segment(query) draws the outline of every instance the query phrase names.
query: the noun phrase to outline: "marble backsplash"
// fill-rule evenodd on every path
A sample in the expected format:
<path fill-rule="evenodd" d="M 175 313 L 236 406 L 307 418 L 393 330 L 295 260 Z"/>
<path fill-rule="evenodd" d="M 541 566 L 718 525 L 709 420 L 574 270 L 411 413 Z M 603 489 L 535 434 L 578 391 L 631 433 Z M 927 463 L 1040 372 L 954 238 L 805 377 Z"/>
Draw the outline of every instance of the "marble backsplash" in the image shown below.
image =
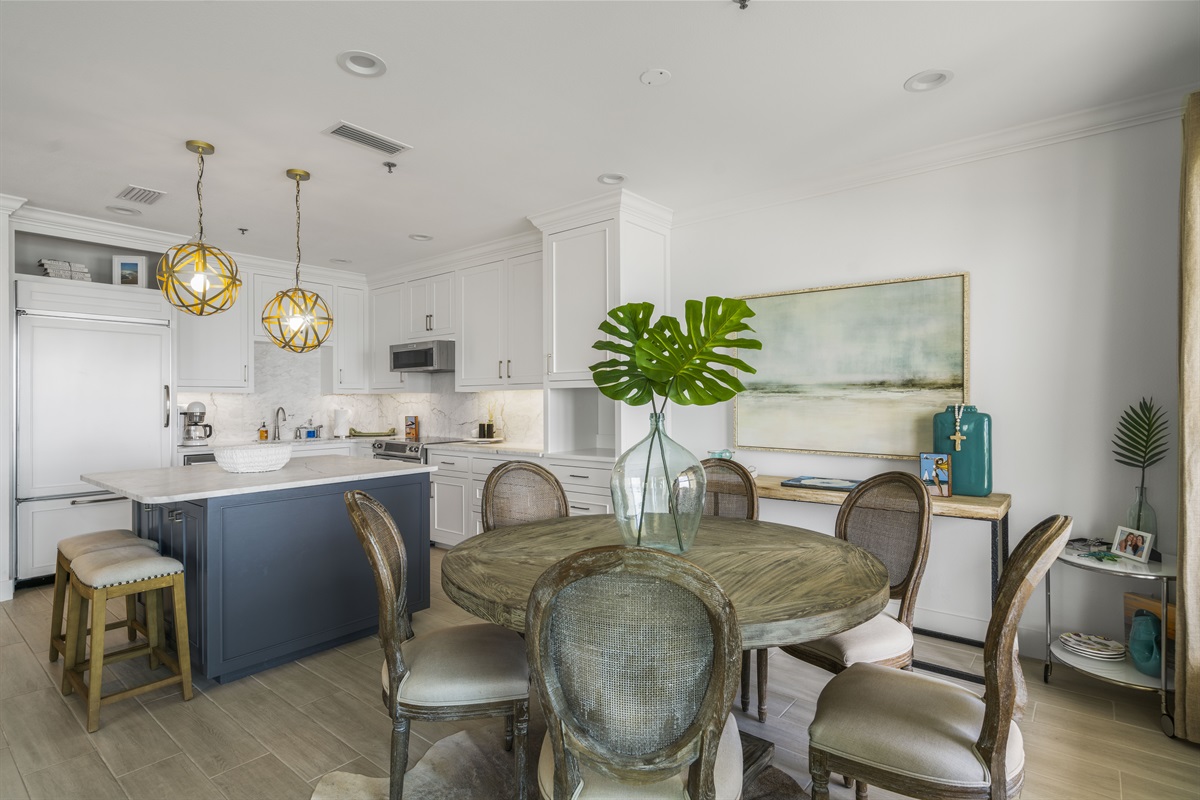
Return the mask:
<path fill-rule="evenodd" d="M 323 437 L 332 436 L 335 409 L 348 410 L 350 427 L 365 431 L 379 431 L 394 427 L 402 434 L 406 414 L 419 416 L 422 436 L 476 436 L 478 424 L 488 419 L 489 407 L 493 412 L 497 436 L 522 445 L 541 447 L 543 439 L 543 391 L 537 390 L 491 392 L 455 392 L 453 373 L 431 374 L 431 392 L 421 393 L 322 395 L 321 390 L 319 353 L 293 354 L 269 343 L 255 342 L 255 390 L 254 394 L 179 392 L 176 405 L 184 406 L 193 401 L 203 402 L 207 410 L 206 422 L 213 426 L 214 438 L 222 441 L 254 439 L 262 422 L 272 429 L 276 407 L 284 407 L 288 420 L 281 424 L 281 437 L 290 438 L 296 425 L 321 424 Z"/>

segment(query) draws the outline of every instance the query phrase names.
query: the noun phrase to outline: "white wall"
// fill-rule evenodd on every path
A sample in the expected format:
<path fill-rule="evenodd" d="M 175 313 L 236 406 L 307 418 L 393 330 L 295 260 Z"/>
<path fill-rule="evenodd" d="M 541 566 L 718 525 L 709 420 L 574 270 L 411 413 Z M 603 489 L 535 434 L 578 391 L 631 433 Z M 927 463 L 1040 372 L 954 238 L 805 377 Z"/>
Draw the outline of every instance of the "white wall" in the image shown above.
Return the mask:
<path fill-rule="evenodd" d="M 711 293 L 734 296 L 957 271 L 970 272 L 971 401 L 993 417 L 994 490 L 1012 495 L 1011 534 L 1013 545 L 1034 523 L 1055 512 L 1074 516 L 1076 534 L 1110 537 L 1132 500 L 1138 472 L 1113 462 L 1109 442 L 1122 409 L 1149 395 L 1164 406 L 1172 423 L 1171 455 L 1147 474 L 1150 500 L 1157 512 L 1163 551 L 1175 553 L 1177 426 L 1179 121 L 1174 118 L 673 229 L 672 309 L 680 310 L 685 299 Z M 984 523 L 936 519 L 931 556 L 919 598 L 918 625 L 982 638 L 988 613 L 988 526 Z M 1147 587 L 1056 567 L 1053 582 L 1055 626 L 1123 637 L 1121 593 Z M 896 468 L 916 470 L 911 462 L 742 450 L 735 457 L 767 474 L 805 474 L 857 478 Z M 695 453 L 733 445 L 732 403 L 712 408 L 675 408 L 671 434 Z M 765 500 L 762 517 L 831 532 L 836 509 Z M 1023 652 L 1044 651 L 1044 602 L 1038 589 L 1023 620 Z"/>

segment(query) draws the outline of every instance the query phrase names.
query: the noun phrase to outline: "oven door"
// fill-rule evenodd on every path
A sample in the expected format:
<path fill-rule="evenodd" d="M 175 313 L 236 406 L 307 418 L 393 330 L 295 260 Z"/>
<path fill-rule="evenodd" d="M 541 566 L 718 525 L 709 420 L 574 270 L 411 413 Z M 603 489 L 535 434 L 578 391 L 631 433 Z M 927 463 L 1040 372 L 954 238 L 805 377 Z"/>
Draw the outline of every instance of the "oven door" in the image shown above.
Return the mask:
<path fill-rule="evenodd" d="M 187 453 L 183 454 L 183 465 L 186 466 L 203 463 L 215 463 L 215 453 L 208 453 Z"/>

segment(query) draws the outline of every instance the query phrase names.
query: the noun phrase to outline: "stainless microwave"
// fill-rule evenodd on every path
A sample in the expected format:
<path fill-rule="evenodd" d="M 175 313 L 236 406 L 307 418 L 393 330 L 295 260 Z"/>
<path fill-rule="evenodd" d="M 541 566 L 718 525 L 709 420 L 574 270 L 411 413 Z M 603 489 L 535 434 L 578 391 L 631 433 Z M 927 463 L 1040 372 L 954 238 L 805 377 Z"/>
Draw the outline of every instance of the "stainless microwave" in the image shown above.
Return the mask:
<path fill-rule="evenodd" d="M 453 340 L 433 340 L 390 345 L 390 370 L 394 372 L 453 372 L 455 353 Z"/>

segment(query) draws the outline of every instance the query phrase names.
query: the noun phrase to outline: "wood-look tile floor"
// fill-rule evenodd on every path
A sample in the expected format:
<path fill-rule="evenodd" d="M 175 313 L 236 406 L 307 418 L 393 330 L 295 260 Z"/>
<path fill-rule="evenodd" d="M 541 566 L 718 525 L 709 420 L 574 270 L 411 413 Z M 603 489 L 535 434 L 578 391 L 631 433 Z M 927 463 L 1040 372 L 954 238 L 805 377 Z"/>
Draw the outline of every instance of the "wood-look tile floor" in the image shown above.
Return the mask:
<path fill-rule="evenodd" d="M 13 600 L 0 605 L 0 800 L 124 798 L 306 799 L 323 773 L 336 770 L 386 776 L 390 725 L 379 698 L 379 642 L 372 636 L 223 686 L 197 677 L 195 698 L 185 704 L 177 691 L 163 690 L 103 707 L 99 732 L 87 735 L 80 697 L 60 695 L 61 661 L 52 665 L 46 657 L 52 590 L 44 587 L 19 591 Z M 1041 681 L 1041 662 L 1025 661 L 1030 700 L 1022 727 L 1027 758 L 1025 800 L 1200 800 L 1200 747 L 1164 737 L 1158 729 L 1158 696 L 1099 683 L 1059 664 L 1048 686 Z M 740 728 L 776 742 L 775 763 L 807 787 L 807 726 L 827 674 L 772 650 L 767 723 L 737 711 Z M 414 615 L 416 632 L 477 621 L 447 600 L 440 587 L 441 550 L 432 551 L 432 608 Z M 919 644 L 922 658 L 979 671 L 982 659 L 979 650 L 930 639 Z M 471 725 L 499 727 L 499 720 L 465 723 L 416 723 L 411 741 L 410 764 L 414 764 L 435 741 Z M 112 686 L 139 684 L 148 672 L 144 659 L 126 661 L 105 672 Z M 834 798 L 853 798 L 853 790 L 832 786 Z M 897 796 L 873 789 L 869 795 L 880 800 Z M 107 634 L 118 645 L 124 631 Z"/>

